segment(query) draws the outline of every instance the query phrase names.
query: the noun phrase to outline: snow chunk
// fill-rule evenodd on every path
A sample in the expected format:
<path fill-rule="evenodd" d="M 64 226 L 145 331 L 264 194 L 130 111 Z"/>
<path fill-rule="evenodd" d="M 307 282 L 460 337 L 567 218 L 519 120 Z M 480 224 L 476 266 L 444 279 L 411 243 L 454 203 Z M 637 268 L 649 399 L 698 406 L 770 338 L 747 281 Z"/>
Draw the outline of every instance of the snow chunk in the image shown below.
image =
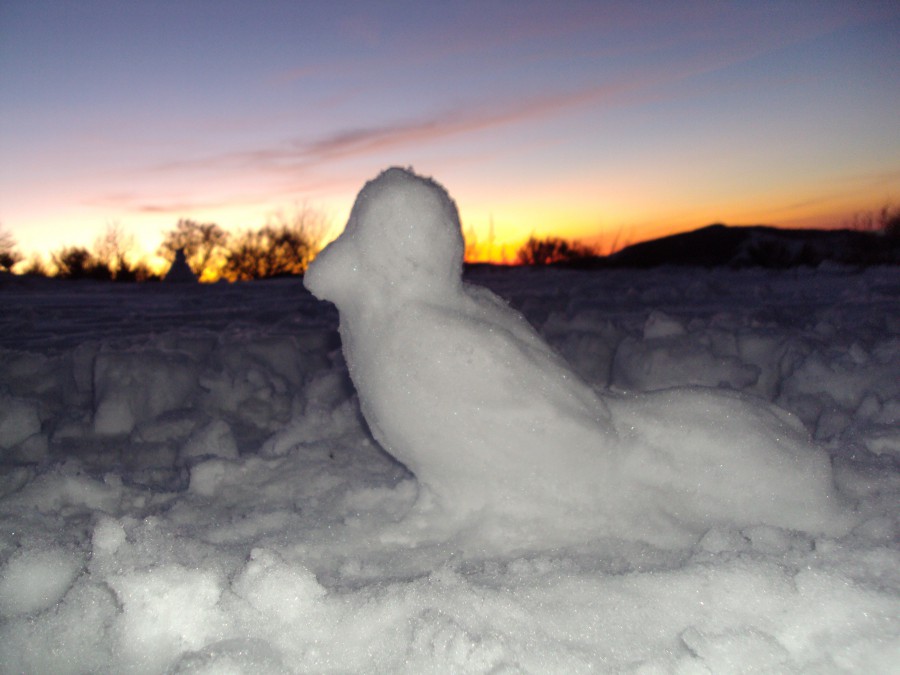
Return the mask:
<path fill-rule="evenodd" d="M 702 661 L 704 668 L 697 672 L 724 673 L 734 673 L 759 672 L 766 670 L 778 671 L 784 669 L 784 665 L 789 659 L 790 654 L 778 641 L 775 637 L 753 628 L 742 631 L 730 631 L 719 634 L 710 634 L 691 627 L 680 636 L 686 647 Z M 752 668 L 747 669 L 747 664 L 753 664 Z"/>
<path fill-rule="evenodd" d="M 38 413 L 38 404 L 34 401 L 21 399 L 3 394 L 0 398 L 0 448 L 5 449 L 13 448 L 41 430 L 41 425 Z"/>
<path fill-rule="evenodd" d="M 279 621 L 292 622 L 301 621 L 310 611 L 314 604 L 325 595 L 325 590 L 317 581 L 314 575 L 303 567 L 298 565 L 290 566 L 275 552 L 268 549 L 257 548 L 251 551 L 250 559 L 232 585 L 234 592 L 246 600 L 257 610 L 267 616 L 277 617 Z"/>
<path fill-rule="evenodd" d="M 167 565 L 131 573 L 109 577 L 107 581 L 124 609 L 115 627 L 120 639 L 119 650 L 128 663 L 142 661 L 147 672 L 161 672 L 184 650 L 198 650 L 219 634 L 222 628 L 222 619 L 216 607 L 223 586 L 212 571 L 188 569 L 179 565 Z"/>
<path fill-rule="evenodd" d="M 81 561 L 69 552 L 58 548 L 51 548 L 44 550 L 37 549 L 23 551 L 16 554 L 0 569 L 0 616 L 7 618 L 20 614 L 28 614 L 47 609 L 57 604 L 71 586 L 81 569 Z"/>
<path fill-rule="evenodd" d="M 863 442 L 868 450 L 873 453 L 878 455 L 885 454 L 892 454 L 900 457 L 900 430 L 896 427 L 890 427 L 886 428 L 874 429 L 864 435 Z"/>
<path fill-rule="evenodd" d="M 121 523 L 114 519 L 104 515 L 99 521 L 95 527 L 92 536 L 93 553 L 95 557 L 103 557 L 113 555 L 126 541 L 126 533 L 124 528 Z"/>
<path fill-rule="evenodd" d="M 0 622 L 0 667 L 4 673 L 99 673 L 128 671 L 111 667 L 108 628 L 114 618 L 116 611 L 113 595 L 104 585 L 89 582 L 90 575 L 82 575 L 54 608 L 36 615 L 23 614 L 10 621 Z M 137 672 L 137 668 L 130 668 L 131 672 Z"/>
<path fill-rule="evenodd" d="M 643 336 L 645 340 L 659 338 L 671 337 L 685 334 L 686 330 L 683 324 L 676 319 L 658 310 L 654 310 L 648 317 L 643 330 Z"/>
<path fill-rule="evenodd" d="M 718 387 L 722 386 L 741 390 L 755 383 L 759 375 L 759 368 L 745 363 L 735 356 L 717 354 L 709 346 L 701 344 L 686 337 L 676 336 L 640 341 L 630 338 L 624 339 L 617 348 L 612 367 L 612 381 L 615 386 L 625 389 L 643 391 L 663 389 L 684 384 Z"/>
<path fill-rule="evenodd" d="M 249 673 L 256 675 L 289 675 L 295 671 L 287 667 L 277 649 L 263 639 L 252 639 L 232 638 L 213 643 L 200 650 L 185 653 L 178 661 L 170 672 L 176 675 L 212 675 L 231 674 L 238 675 Z"/>
<path fill-rule="evenodd" d="M 237 445 L 229 425 L 223 420 L 214 420 L 191 435 L 180 451 L 180 457 L 182 461 L 205 457 L 219 457 L 229 459 L 234 459 L 238 457 Z"/>
<path fill-rule="evenodd" d="M 117 435 L 130 433 L 138 423 L 153 419 L 164 412 L 179 408 L 196 389 L 198 376 L 196 364 L 188 355 L 151 350 L 115 353 L 102 353 L 96 358 L 94 374 L 95 404 L 94 432 L 101 435 Z"/>
<path fill-rule="evenodd" d="M 221 484 L 228 479 L 230 475 L 228 463 L 222 460 L 216 459 L 212 459 L 193 466 L 190 471 L 189 489 L 191 492 L 204 497 L 212 497 L 216 492 Z"/>

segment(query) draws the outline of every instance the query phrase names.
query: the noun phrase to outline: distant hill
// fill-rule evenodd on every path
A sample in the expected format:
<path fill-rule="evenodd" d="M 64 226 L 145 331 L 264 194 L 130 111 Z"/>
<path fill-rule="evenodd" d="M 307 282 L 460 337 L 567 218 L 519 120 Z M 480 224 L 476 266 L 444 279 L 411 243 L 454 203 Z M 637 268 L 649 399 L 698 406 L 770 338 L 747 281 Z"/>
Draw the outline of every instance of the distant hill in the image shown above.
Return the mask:
<path fill-rule="evenodd" d="M 631 245 L 610 256 L 582 261 L 584 267 L 611 267 L 644 268 L 663 266 L 731 267 L 736 268 L 749 267 L 786 268 L 800 266 L 817 266 L 826 262 L 847 265 L 900 264 L 900 237 L 889 237 L 879 233 L 845 230 L 784 229 L 768 226 L 730 226 L 715 224 L 692 231 Z"/>

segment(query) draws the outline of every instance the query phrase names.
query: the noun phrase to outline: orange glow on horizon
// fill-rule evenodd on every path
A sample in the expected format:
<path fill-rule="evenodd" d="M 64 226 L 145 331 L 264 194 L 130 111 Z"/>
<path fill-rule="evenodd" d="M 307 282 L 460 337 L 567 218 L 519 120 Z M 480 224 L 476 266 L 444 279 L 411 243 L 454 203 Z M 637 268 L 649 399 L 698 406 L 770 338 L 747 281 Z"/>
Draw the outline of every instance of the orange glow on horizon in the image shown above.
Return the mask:
<path fill-rule="evenodd" d="M 336 31 L 347 10 L 324 3 L 288 3 L 271 12 L 231 7 L 216 13 L 222 32 L 190 33 L 190 51 L 173 53 L 193 21 L 207 21 L 203 9 L 188 3 L 110 12 L 91 2 L 75 15 L 61 4 L 21 3 L 6 19 L 0 73 L 5 95 L 0 98 L 0 228 L 14 237 L 25 268 L 36 254 L 50 267 L 50 254 L 70 245 L 92 249 L 108 223 L 118 223 L 137 240 L 133 260 L 162 273 L 168 264 L 156 255 L 161 239 L 181 219 L 216 224 L 229 233 L 263 227 L 271 215 L 308 203 L 329 216 L 332 236 L 342 230 L 359 189 L 388 166 L 408 167 L 443 184 L 460 209 L 469 260 L 511 264 L 526 239 L 556 237 L 609 254 L 627 245 L 716 223 L 804 228 L 834 228 L 853 224 L 854 215 L 900 201 L 896 71 L 899 9 L 884 3 L 808 3 L 816 8 L 785 3 L 732 3 L 727 10 L 650 12 L 621 3 L 582 3 L 577 7 L 471 8 L 466 3 L 436 12 L 384 8 L 371 19 L 382 39 L 362 44 Z M 89 50 L 81 49 L 85 26 L 97 28 Z"/>
<path fill-rule="evenodd" d="M 848 227 L 856 214 L 876 211 L 886 204 L 897 204 L 891 193 L 835 191 L 823 197 L 810 189 L 806 194 L 769 194 L 764 207 L 749 196 L 739 200 L 726 200 L 695 206 L 687 202 L 653 203 L 645 199 L 631 202 L 597 199 L 597 205 L 585 206 L 585 186 L 577 182 L 541 190 L 541 197 L 516 200 L 515 193 L 506 192 L 493 203 L 486 204 L 484 195 L 466 195 L 466 184 L 455 189 L 453 181 L 448 181 L 448 190 L 459 192 L 460 216 L 466 246 L 465 260 L 471 263 L 516 264 L 519 249 L 531 235 L 539 239 L 556 237 L 594 248 L 599 255 L 608 255 L 629 245 L 722 222 L 731 225 L 769 225 L 799 229 Z M 69 246 L 83 246 L 90 251 L 109 223 L 118 223 L 136 239 L 130 262 L 144 264 L 156 274 L 165 274 L 169 263 L 156 254 L 164 232 L 172 229 L 180 218 L 216 223 L 229 232 L 262 226 L 279 209 L 250 204 L 225 208 L 190 211 L 183 213 L 122 213 L 110 218 L 100 218 L 94 210 L 67 217 L 48 209 L 39 220 L 15 231 L 4 221 L 4 231 L 12 233 L 23 259 L 14 269 L 21 273 L 37 255 L 46 267 L 52 268 L 51 254 Z M 329 225 L 324 242 L 329 241 L 342 232 L 353 196 L 333 194 L 309 206 L 326 214 Z M 202 281 L 215 282 L 218 276 L 207 273 Z M 479 187 L 479 192 L 491 192 L 490 188 Z"/>

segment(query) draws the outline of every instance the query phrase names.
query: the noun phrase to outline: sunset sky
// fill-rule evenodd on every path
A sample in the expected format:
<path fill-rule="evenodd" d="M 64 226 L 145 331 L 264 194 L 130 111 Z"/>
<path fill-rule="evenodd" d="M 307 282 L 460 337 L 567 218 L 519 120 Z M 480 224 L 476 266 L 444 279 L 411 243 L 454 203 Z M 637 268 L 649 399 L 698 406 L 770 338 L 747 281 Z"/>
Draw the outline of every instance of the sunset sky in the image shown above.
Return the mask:
<path fill-rule="evenodd" d="M 327 212 L 337 235 L 362 184 L 390 165 L 411 166 L 444 184 L 459 204 L 464 228 L 472 228 L 483 245 L 494 231 L 493 254 L 510 253 L 531 233 L 624 243 L 716 222 L 830 227 L 844 225 L 854 213 L 900 201 L 900 3 L 893 1 L 604 2 L 592 1 L 297 2 L 4 0 L 0 5 L 0 227 L 14 235 L 23 253 L 48 252 L 64 245 L 88 245 L 114 221 L 135 233 L 148 253 L 156 250 L 162 233 L 184 217 L 232 228 L 262 225 L 272 213 L 310 206 Z"/>

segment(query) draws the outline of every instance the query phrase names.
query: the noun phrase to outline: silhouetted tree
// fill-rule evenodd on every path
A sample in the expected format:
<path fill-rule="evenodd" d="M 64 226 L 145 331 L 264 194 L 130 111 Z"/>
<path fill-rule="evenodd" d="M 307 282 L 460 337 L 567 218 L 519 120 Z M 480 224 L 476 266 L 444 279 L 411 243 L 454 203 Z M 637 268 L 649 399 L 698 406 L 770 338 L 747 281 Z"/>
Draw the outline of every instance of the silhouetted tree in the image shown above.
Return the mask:
<path fill-rule="evenodd" d="M 490 217 L 486 240 L 480 241 L 473 226 L 468 226 L 464 232 L 464 239 L 465 245 L 464 258 L 465 262 L 477 262 L 481 261 L 495 263 L 500 262 L 504 263 L 508 262 L 505 247 L 497 244 L 493 217 Z"/>
<path fill-rule="evenodd" d="M 67 279 L 87 279 L 108 280 L 112 278 L 111 270 L 105 264 L 96 259 L 90 251 L 83 247 L 65 247 L 59 251 L 51 254 L 52 261 L 57 271 L 56 276 Z"/>
<path fill-rule="evenodd" d="M 881 233 L 891 237 L 900 236 L 900 207 L 896 207 L 886 203 L 878 211 L 866 211 L 856 213 L 850 220 L 847 227 L 854 230 L 865 232 Z"/>
<path fill-rule="evenodd" d="M 327 223 L 321 212 L 303 206 L 290 216 L 278 214 L 271 219 L 269 224 L 257 230 L 245 230 L 232 237 L 223 269 L 223 275 L 230 280 L 250 280 L 302 274 L 320 249 Z"/>
<path fill-rule="evenodd" d="M 233 280 L 248 280 L 290 275 L 298 275 L 304 272 L 316 251 L 312 242 L 299 230 L 286 226 L 279 227 L 268 225 L 258 230 L 245 230 L 233 238 L 223 270 L 226 277 Z"/>
<path fill-rule="evenodd" d="M 125 267 L 118 270 L 114 276 L 114 280 L 118 282 L 140 282 L 160 279 L 159 275 L 153 272 L 145 260 L 140 260 L 134 263 L 130 263 Z"/>
<path fill-rule="evenodd" d="M 884 206 L 880 213 L 880 229 L 885 235 L 894 238 L 900 238 L 900 207 L 896 207 Z"/>
<path fill-rule="evenodd" d="M 545 265 L 562 262 L 569 262 L 589 257 L 596 255 L 595 251 L 588 247 L 556 237 L 548 237 L 541 239 L 531 236 L 517 252 L 517 263 L 524 265 Z"/>
<path fill-rule="evenodd" d="M 106 267 L 110 272 L 112 279 L 119 281 L 136 281 L 136 272 L 129 258 L 135 248 L 135 239 L 133 235 L 127 232 L 120 223 L 115 222 L 107 225 L 106 231 L 94 241 L 94 259 L 98 264 Z"/>
<path fill-rule="evenodd" d="M 0 228 L 0 270 L 5 271 L 11 271 L 13 266 L 23 259 L 21 254 L 17 251 L 15 240 L 11 234 Z"/>
<path fill-rule="evenodd" d="M 477 234 L 473 226 L 469 225 L 464 232 L 464 243 L 465 247 L 464 252 L 464 260 L 467 262 L 471 262 L 476 260 L 480 251 Z"/>
<path fill-rule="evenodd" d="M 174 261 L 176 252 L 183 248 L 189 265 L 199 278 L 214 279 L 219 277 L 226 257 L 229 234 L 215 223 L 200 223 L 187 219 L 180 219 L 174 229 L 166 232 L 158 254 L 170 261 Z"/>
<path fill-rule="evenodd" d="M 33 254 L 28 260 L 21 274 L 32 276 L 39 276 L 44 277 L 48 276 L 48 272 L 43 260 L 38 254 Z"/>

